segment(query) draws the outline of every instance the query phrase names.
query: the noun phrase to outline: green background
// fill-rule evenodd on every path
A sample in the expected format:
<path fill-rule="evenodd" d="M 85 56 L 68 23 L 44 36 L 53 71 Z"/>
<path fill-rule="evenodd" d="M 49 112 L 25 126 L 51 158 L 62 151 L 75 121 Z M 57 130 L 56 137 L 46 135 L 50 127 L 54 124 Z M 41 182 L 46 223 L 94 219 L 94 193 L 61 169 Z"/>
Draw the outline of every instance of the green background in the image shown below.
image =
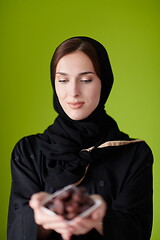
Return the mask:
<path fill-rule="evenodd" d="M 159 183 L 160 179 L 159 175 L 160 167 L 159 161 L 160 155 L 159 146 L 160 126 L 159 128 L 160 114 L 160 98 L 159 94 L 160 86 L 159 80 L 160 74 L 160 0 L 126 0 L 122 1 L 110 0 L 80 0 L 82 1 L 48 0 L 44 1 L 38 0 L 0 0 L 0 29 L 1 33 L 0 42 L 0 101 L 1 105 L 0 130 L 0 187 L 1 191 L 0 202 L 0 240 L 6 240 L 6 222 L 11 178 L 10 173 L 10 157 L 12 149 L 18 140 L 24 136 L 43 131 L 48 125 L 52 123 L 56 115 L 53 110 L 52 103 L 52 91 L 50 82 L 49 69 L 50 60 L 55 47 L 66 38 L 78 35 L 84 35 L 92 37 L 101 42 L 108 50 L 115 78 L 114 86 L 106 106 L 108 113 L 114 117 L 123 131 L 128 133 L 133 137 L 144 139 L 150 146 L 153 152 L 155 158 L 154 169 L 154 223 L 153 227 L 152 240 L 160 240 L 160 213 L 159 208 L 160 192 Z"/>

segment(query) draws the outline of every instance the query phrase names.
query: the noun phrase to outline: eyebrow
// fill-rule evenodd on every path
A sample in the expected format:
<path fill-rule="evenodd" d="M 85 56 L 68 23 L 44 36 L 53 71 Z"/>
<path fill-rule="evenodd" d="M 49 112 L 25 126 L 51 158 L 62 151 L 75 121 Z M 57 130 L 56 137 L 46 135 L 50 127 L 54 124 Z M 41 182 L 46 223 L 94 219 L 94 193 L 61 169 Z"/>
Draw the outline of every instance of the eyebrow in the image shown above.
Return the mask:
<path fill-rule="evenodd" d="M 87 72 L 83 72 L 79 74 L 80 76 L 83 75 L 91 74 L 95 74 L 96 73 L 89 71 L 85 71 Z"/>
<path fill-rule="evenodd" d="M 86 72 L 82 72 L 78 74 L 80 76 L 90 74 L 96 74 L 94 72 L 88 71 L 84 71 Z M 56 72 L 56 74 L 65 75 L 63 76 L 69 75 L 67 73 L 63 72 Z"/>

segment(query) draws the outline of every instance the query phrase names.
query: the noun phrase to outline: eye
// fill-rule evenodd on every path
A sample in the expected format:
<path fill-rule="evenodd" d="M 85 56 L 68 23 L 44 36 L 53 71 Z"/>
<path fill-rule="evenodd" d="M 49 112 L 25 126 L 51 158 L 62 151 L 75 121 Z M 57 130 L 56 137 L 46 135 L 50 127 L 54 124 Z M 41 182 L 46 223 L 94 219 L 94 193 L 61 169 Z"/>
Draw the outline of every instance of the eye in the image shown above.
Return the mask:
<path fill-rule="evenodd" d="M 59 79 L 58 82 L 63 83 L 67 83 L 69 81 L 65 79 Z"/>
<path fill-rule="evenodd" d="M 89 83 L 93 81 L 90 79 L 81 79 L 80 82 L 85 83 Z"/>

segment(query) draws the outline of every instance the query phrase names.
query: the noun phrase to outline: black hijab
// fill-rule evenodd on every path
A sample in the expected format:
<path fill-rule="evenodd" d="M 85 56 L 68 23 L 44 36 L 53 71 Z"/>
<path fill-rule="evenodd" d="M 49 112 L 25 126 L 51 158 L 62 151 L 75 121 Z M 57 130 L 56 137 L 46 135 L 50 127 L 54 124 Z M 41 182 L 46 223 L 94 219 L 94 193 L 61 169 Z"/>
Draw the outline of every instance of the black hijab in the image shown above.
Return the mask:
<path fill-rule="evenodd" d="M 75 37 L 88 42 L 94 47 L 97 53 L 100 67 L 101 77 L 101 84 L 102 84 L 100 101 L 97 107 L 86 119 L 80 120 L 73 120 L 69 118 L 63 110 L 60 104 L 55 90 L 54 81 L 54 74 L 51 61 L 51 79 L 54 92 L 54 109 L 57 111 L 58 115 L 53 125 L 49 126 L 47 130 L 43 134 L 38 137 L 42 151 L 46 159 L 46 167 L 45 190 L 49 192 L 53 192 L 69 184 L 77 183 L 84 175 L 87 166 L 97 159 L 93 156 L 95 155 L 97 146 L 107 141 L 116 140 L 120 140 L 128 138 L 127 135 L 120 132 L 116 123 L 112 118 L 107 115 L 104 109 L 104 105 L 110 93 L 113 82 L 113 75 L 107 52 L 106 51 L 102 44 L 91 38 L 85 37 Z M 94 151 L 90 152 L 81 150 L 94 146 Z"/>

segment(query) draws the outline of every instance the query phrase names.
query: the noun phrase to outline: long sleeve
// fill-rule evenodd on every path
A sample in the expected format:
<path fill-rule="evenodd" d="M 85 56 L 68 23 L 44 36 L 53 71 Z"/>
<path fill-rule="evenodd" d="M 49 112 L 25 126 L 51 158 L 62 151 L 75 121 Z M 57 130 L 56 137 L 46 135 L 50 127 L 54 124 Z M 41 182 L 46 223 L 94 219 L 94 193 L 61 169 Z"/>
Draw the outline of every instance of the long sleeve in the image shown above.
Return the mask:
<path fill-rule="evenodd" d="M 35 169 L 36 165 L 34 163 L 34 153 L 27 139 L 21 139 L 15 147 L 12 154 L 11 162 L 12 178 L 12 182 L 10 200 L 8 219 L 8 240 L 20 240 L 24 239 L 28 240 L 30 239 L 34 240 L 37 239 L 37 227 L 34 221 L 33 213 L 32 209 L 28 205 L 30 197 L 33 193 L 38 192 L 42 190 L 40 180 L 38 176 L 38 169 Z"/>
<path fill-rule="evenodd" d="M 130 152 L 130 155 L 126 154 L 127 163 L 131 158 L 132 160 L 127 168 L 122 166 L 116 169 L 119 180 L 123 180 L 119 185 L 119 191 L 112 203 L 108 208 L 108 211 L 104 220 L 104 239 L 107 240 L 149 240 L 151 235 L 152 223 L 152 191 L 153 193 L 152 184 L 152 169 L 153 157 L 149 147 L 144 143 L 139 144 L 135 151 Z M 121 168 L 126 168 L 127 170 L 124 175 L 122 173 Z M 120 178 L 122 174 L 124 178 Z"/>

